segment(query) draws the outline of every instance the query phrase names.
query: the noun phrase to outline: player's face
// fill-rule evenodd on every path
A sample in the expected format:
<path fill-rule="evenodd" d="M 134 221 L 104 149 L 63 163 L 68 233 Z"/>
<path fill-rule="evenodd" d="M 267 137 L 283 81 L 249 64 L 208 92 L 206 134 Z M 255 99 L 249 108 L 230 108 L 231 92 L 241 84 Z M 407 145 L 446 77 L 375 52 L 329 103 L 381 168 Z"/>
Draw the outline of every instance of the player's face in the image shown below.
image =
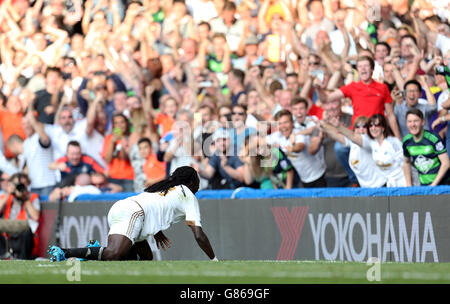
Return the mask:
<path fill-rule="evenodd" d="M 423 128 L 425 122 L 421 118 L 416 115 L 412 114 L 409 114 L 406 119 L 406 125 L 410 133 L 414 136 L 420 135 L 421 132 Z"/>

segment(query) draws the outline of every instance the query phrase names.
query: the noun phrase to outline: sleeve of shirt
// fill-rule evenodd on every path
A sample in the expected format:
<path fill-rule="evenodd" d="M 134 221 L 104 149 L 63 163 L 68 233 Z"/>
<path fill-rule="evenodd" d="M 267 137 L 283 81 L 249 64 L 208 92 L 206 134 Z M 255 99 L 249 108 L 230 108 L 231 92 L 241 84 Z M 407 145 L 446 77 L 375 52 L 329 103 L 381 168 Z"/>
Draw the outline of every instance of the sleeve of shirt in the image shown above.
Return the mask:
<path fill-rule="evenodd" d="M 112 138 L 111 135 L 106 135 L 108 136 L 105 136 L 104 142 L 101 154 L 100 156 L 103 158 L 105 158 L 106 152 L 106 150 L 109 145 Z"/>
<path fill-rule="evenodd" d="M 392 103 L 393 100 L 388 87 L 386 84 L 382 84 L 383 88 L 384 99 L 384 103 Z"/>
<path fill-rule="evenodd" d="M 12 175 L 18 172 L 18 169 L 15 167 L 9 162 L 8 162 L 3 153 L 0 152 L 0 170 L 8 174 L 8 175 Z"/>
<path fill-rule="evenodd" d="M 88 108 L 88 101 L 82 97 L 81 92 L 86 88 L 88 79 L 84 78 L 83 78 L 82 82 L 76 93 L 76 97 L 78 106 L 79 106 L 80 110 L 83 115 L 86 115 Z"/>
<path fill-rule="evenodd" d="M 362 147 L 367 149 L 371 149 L 371 139 L 367 136 L 369 135 L 364 134 L 360 135 L 362 136 Z"/>
<path fill-rule="evenodd" d="M 271 139 L 273 139 L 273 135 L 267 135 L 266 137 L 266 141 L 268 145 L 272 145 L 273 140 Z"/>
<path fill-rule="evenodd" d="M 348 139 L 348 138 L 344 136 L 344 140 L 345 140 L 344 146 L 347 146 L 345 147 L 351 146 L 351 142 L 352 144 L 351 140 Z"/>
<path fill-rule="evenodd" d="M 407 148 L 407 144 L 406 144 L 407 142 L 406 141 L 402 143 L 403 155 L 405 157 L 409 158 L 410 156 L 409 152 Z"/>
<path fill-rule="evenodd" d="M 50 124 L 44 124 L 44 130 L 47 135 L 51 138 L 53 137 L 54 133 L 54 125 Z"/>
<path fill-rule="evenodd" d="M 397 138 L 395 137 L 388 137 L 391 139 L 391 143 L 394 150 L 394 158 L 399 164 L 403 163 L 404 156 L 403 153 L 403 149 L 401 141 Z"/>
<path fill-rule="evenodd" d="M 343 93 L 345 97 L 351 97 L 352 90 L 351 85 L 354 83 L 349 83 L 351 84 L 345 85 L 339 88 L 339 90 Z"/>
<path fill-rule="evenodd" d="M 439 155 L 447 152 L 447 150 L 441 138 L 436 134 L 434 135 L 436 135 L 438 139 L 436 143 L 434 144 L 434 148 L 437 154 Z"/>
<path fill-rule="evenodd" d="M 212 155 L 209 160 L 208 163 L 210 166 L 216 170 L 218 170 L 218 165 L 220 162 L 220 158 L 216 155 Z"/>
<path fill-rule="evenodd" d="M 447 52 L 450 48 L 450 38 L 448 38 L 445 36 L 441 34 L 437 34 L 437 38 L 436 40 L 435 47 L 441 50 L 442 54 L 446 54 Z"/>
<path fill-rule="evenodd" d="M 126 92 L 127 89 L 126 86 L 119 76 L 116 74 L 112 74 L 110 77 L 116 85 L 117 91 L 122 91 Z"/>
<path fill-rule="evenodd" d="M 243 166 L 243 164 L 239 157 L 237 156 L 233 156 L 231 160 L 231 164 L 229 165 L 235 169 L 239 168 L 239 167 Z"/>
<path fill-rule="evenodd" d="M 441 111 L 443 108 L 442 104 L 447 100 L 449 96 L 448 92 L 444 92 L 440 94 L 437 100 L 437 111 Z"/>
<path fill-rule="evenodd" d="M 201 227 L 201 220 L 199 206 L 197 198 L 191 193 L 189 193 L 186 197 L 184 203 L 183 201 L 183 206 L 185 206 L 184 211 L 185 209 L 185 221 L 186 225 L 191 226 L 196 226 Z"/>
<path fill-rule="evenodd" d="M 284 171 L 289 171 L 293 166 L 291 162 L 287 157 L 285 153 L 278 149 L 274 149 L 273 152 L 277 154 L 278 161 L 274 169 L 273 168 L 273 173 L 277 174 Z"/>
<path fill-rule="evenodd" d="M 41 206 L 39 197 L 37 197 L 31 202 L 34 208 L 39 211 L 41 210 Z"/>
<path fill-rule="evenodd" d="M 297 136 L 296 134 L 295 141 L 297 143 L 306 143 L 306 137 L 304 135 L 300 134 L 298 134 Z"/>

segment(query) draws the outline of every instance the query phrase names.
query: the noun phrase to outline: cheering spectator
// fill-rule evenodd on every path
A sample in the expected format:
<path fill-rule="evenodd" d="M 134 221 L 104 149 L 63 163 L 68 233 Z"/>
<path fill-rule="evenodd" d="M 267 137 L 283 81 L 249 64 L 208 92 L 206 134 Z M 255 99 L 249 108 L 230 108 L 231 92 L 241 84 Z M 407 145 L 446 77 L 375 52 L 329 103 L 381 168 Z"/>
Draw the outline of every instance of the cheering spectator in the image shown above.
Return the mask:
<path fill-rule="evenodd" d="M 46 133 L 42 124 L 37 121 L 31 110 L 31 106 L 29 106 L 27 114 L 22 119 L 22 125 L 26 135 L 27 136 L 25 140 L 16 135 L 13 135 L 8 139 L 7 144 L 11 152 L 19 156 L 19 171 L 23 170 L 25 166 L 27 167 L 30 180 L 31 192 L 36 193 L 41 196 L 49 195 L 56 183 L 56 175 L 47 167 L 53 160 L 53 151 L 51 139 Z"/>
<path fill-rule="evenodd" d="M 353 133 L 347 128 L 341 125 L 337 126 L 339 131 L 355 143 L 364 148 L 370 147 L 372 153 L 372 157 L 376 165 L 380 168 L 387 180 L 387 187 L 404 187 L 407 185 L 405 175 L 403 171 L 403 153 L 402 144 L 398 138 L 394 137 L 383 115 L 377 114 L 369 118 L 369 130 L 368 135 Z"/>
<path fill-rule="evenodd" d="M 61 179 L 63 180 L 70 175 L 77 175 L 82 173 L 86 173 L 90 174 L 94 172 L 100 172 L 102 173 L 106 170 L 100 165 L 91 157 L 82 153 L 82 150 L 79 142 L 75 141 L 70 141 L 67 146 L 67 150 L 66 155 L 49 164 L 49 168 L 52 170 L 59 170 L 61 173 Z"/>
<path fill-rule="evenodd" d="M 135 176 L 134 183 L 134 192 L 141 192 L 145 188 L 153 184 L 162 180 L 166 177 L 166 163 L 158 161 L 156 153 L 153 152 L 152 143 L 148 138 L 144 137 L 138 140 L 137 147 L 138 145 L 139 153 L 140 158 L 132 161 Z"/>
<path fill-rule="evenodd" d="M 406 123 L 410 134 L 406 135 L 403 141 L 404 165 L 404 172 L 406 179 L 407 186 L 412 186 L 411 169 L 411 163 L 418 171 L 420 184 L 433 186 L 450 183 L 449 167 L 449 159 L 443 142 L 440 137 L 424 129 L 424 123 L 425 121 L 423 113 L 417 108 L 413 108 L 406 113 Z"/>
<path fill-rule="evenodd" d="M 229 155 L 228 153 L 230 146 L 230 140 L 228 132 L 222 129 L 217 129 L 213 135 L 213 139 L 216 149 L 214 153 L 210 158 L 206 167 L 195 163 L 191 165 L 196 169 L 200 176 L 210 180 L 211 189 L 235 189 L 244 185 L 244 168 L 243 164 L 237 155 Z M 217 178 L 211 180 L 214 176 L 218 172 Z"/>
<path fill-rule="evenodd" d="M 128 155 L 130 147 L 129 146 L 130 124 L 127 118 L 122 114 L 118 113 L 113 116 L 113 132 L 105 137 L 103 148 L 102 155 L 107 165 L 107 173 L 109 176 L 109 181 L 122 186 L 125 192 L 133 192 L 133 183 L 134 173 Z"/>

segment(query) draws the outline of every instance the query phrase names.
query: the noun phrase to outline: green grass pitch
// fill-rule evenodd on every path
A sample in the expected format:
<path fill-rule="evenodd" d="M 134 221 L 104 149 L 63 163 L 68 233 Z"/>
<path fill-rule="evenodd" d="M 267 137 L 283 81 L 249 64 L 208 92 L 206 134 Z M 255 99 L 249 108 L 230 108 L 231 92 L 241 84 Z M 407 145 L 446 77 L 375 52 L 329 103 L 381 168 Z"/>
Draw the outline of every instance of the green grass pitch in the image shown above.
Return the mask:
<path fill-rule="evenodd" d="M 297 261 L 224 261 L 217 262 L 203 261 L 133 261 L 111 262 L 92 261 L 73 263 L 66 261 L 55 263 L 47 261 L 28 261 L 13 260 L 9 261 L 0 261 L 0 284 L 19 284 L 23 283 L 44 284 L 88 284 L 92 283 L 103 284 L 193 284 L 297 284 L 308 283 L 312 284 L 333 283 L 379 284 L 388 283 L 450 283 L 450 263 L 381 263 L 379 269 L 381 281 L 367 281 L 367 272 L 375 269 L 365 263 L 349 262 Z M 79 274 L 78 281 L 75 274 Z"/>

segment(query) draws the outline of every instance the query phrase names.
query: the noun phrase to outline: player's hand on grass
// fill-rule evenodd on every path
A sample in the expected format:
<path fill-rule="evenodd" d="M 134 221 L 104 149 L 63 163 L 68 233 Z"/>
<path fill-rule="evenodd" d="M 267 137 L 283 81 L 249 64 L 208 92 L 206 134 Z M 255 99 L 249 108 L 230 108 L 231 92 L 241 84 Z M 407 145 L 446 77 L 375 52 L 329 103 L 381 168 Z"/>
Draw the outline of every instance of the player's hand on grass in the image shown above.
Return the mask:
<path fill-rule="evenodd" d="M 160 231 L 154 235 L 155 240 L 157 245 L 157 248 L 160 249 L 166 250 L 166 248 L 170 248 L 170 243 L 171 243 L 169 239 L 161 232 L 163 231 Z"/>

